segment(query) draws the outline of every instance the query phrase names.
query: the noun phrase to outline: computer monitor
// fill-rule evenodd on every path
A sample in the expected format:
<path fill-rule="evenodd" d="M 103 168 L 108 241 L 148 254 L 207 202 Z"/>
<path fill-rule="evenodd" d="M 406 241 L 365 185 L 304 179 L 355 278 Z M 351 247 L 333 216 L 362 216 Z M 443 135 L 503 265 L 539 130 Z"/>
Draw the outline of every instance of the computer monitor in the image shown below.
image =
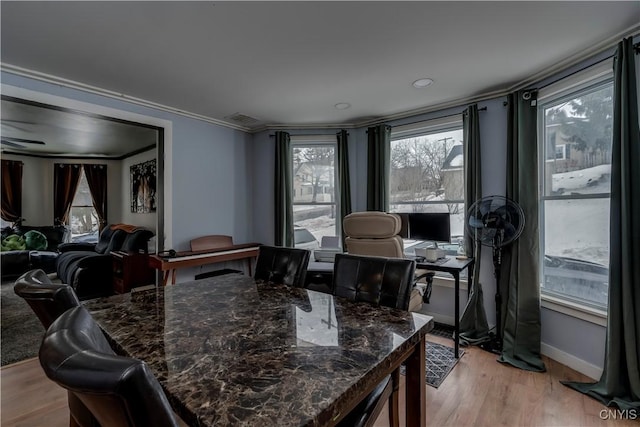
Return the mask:
<path fill-rule="evenodd" d="M 407 236 L 409 239 L 438 242 L 450 242 L 451 238 L 450 213 L 408 213 L 406 218 L 408 227 Z"/>

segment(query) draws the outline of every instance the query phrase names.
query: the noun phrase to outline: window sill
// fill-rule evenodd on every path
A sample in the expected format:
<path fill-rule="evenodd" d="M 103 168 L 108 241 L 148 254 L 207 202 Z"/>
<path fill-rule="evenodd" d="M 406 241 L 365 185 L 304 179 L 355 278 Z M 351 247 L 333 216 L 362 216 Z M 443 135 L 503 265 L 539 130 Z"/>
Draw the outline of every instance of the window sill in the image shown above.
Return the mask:
<path fill-rule="evenodd" d="M 557 298 L 542 294 L 541 297 L 541 307 L 583 320 L 592 323 L 606 327 L 607 323 L 607 312 L 602 310 L 586 307 L 581 305 Z"/>
<path fill-rule="evenodd" d="M 437 274 L 434 278 L 433 285 L 436 286 L 449 288 L 454 289 L 455 287 L 455 281 L 453 277 L 444 277 Z M 459 285 L 460 291 L 464 290 L 466 293 L 467 289 L 467 279 L 461 277 Z M 442 273 L 443 275 L 448 273 Z"/>

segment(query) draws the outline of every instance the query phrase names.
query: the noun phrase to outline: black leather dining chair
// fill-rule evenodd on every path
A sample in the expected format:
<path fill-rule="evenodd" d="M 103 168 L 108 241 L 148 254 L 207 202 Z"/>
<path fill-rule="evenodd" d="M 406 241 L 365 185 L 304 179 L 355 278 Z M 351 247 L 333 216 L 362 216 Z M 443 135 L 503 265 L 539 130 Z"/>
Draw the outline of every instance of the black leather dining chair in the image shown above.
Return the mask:
<path fill-rule="evenodd" d="M 20 276 L 14 284 L 14 292 L 27 302 L 46 330 L 59 316 L 71 308 L 80 306 L 80 302 L 72 287 L 66 284 L 54 284 L 45 272 L 39 268 L 27 272 Z M 99 423 L 79 399 L 69 391 L 68 396 L 68 404 L 72 421 L 79 427 L 100 427 Z"/>
<path fill-rule="evenodd" d="M 414 260 L 397 258 L 362 256 L 336 253 L 334 267 L 333 294 L 351 300 L 369 303 L 376 306 L 386 306 L 403 310 L 408 310 L 414 278 L 416 264 Z M 398 401 L 399 371 L 396 370 L 377 385 L 375 389 L 337 425 L 341 427 L 368 427 L 374 424 L 384 405 L 385 401 L 389 401 L 389 424 L 394 427 L 398 427 Z"/>
<path fill-rule="evenodd" d="M 66 284 L 54 284 L 45 272 L 40 269 L 34 269 L 25 273 L 18 278 L 14 285 L 14 292 L 27 302 L 46 330 L 59 316 L 71 308 L 81 306 L 80 302 L 72 287 Z M 72 393 L 68 391 L 68 404 L 72 421 L 79 427 L 100 427 L 99 423 L 79 399 Z"/>
<path fill-rule="evenodd" d="M 70 308 L 80 305 L 79 299 L 71 287 L 66 284 L 54 284 L 44 271 L 40 269 L 35 269 L 27 272 L 22 275 L 15 281 L 14 288 L 14 292 L 26 301 L 39 319 L 45 329 L 64 312 Z"/>
<path fill-rule="evenodd" d="M 334 267 L 333 294 L 350 300 L 366 302 L 378 306 L 380 305 L 405 310 L 409 308 L 410 295 L 412 290 L 416 263 L 410 259 L 392 258 L 343 254 L 336 254 Z"/>
<path fill-rule="evenodd" d="M 310 256 L 310 251 L 302 249 L 284 247 L 268 246 L 260 246 L 255 266 L 254 279 L 267 281 L 279 284 L 284 284 L 289 286 L 304 287 L 305 278 Z"/>
<path fill-rule="evenodd" d="M 101 330 L 90 314 L 84 307 L 80 306 L 68 310 L 52 323 L 47 331 L 40 347 L 39 356 L 40 363 L 47 377 L 73 394 L 87 407 L 102 426 L 127 426 L 131 427 L 154 426 L 159 427 L 179 425 L 161 386 L 144 362 L 136 359 L 119 356 L 114 353 Z"/>

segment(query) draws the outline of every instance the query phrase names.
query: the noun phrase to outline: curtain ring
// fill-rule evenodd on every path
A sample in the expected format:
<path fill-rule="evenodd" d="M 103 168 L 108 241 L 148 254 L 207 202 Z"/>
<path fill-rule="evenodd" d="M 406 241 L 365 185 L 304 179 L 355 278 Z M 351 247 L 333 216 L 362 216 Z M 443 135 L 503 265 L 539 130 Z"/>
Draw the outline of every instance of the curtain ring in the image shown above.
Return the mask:
<path fill-rule="evenodd" d="M 531 92 L 527 91 L 528 92 L 524 92 L 522 96 L 524 100 L 529 100 L 531 97 Z"/>

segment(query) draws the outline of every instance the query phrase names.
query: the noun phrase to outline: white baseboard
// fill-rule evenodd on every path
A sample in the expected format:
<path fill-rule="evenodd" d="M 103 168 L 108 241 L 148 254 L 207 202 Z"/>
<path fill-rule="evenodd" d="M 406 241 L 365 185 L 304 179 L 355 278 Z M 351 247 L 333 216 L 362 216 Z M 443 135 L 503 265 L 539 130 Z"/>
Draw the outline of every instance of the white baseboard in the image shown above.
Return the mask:
<path fill-rule="evenodd" d="M 545 343 L 541 343 L 541 353 L 546 356 L 566 366 L 591 378 L 596 381 L 600 378 L 603 371 L 602 368 L 585 361 L 577 357 Z M 427 311 L 423 309 L 419 312 L 433 317 L 435 322 L 453 326 L 454 324 L 454 317 L 445 315 L 438 313 L 431 313 Z"/>
<path fill-rule="evenodd" d="M 541 353 L 546 356 L 556 361 L 597 381 L 601 376 L 603 369 L 597 366 L 578 358 L 577 357 L 547 344 L 541 342 Z"/>
<path fill-rule="evenodd" d="M 601 376 L 603 370 L 602 368 L 585 361 L 577 357 L 545 343 L 541 343 L 541 353 L 546 356 L 560 363 L 597 381 Z M 454 324 L 454 317 L 437 313 L 432 313 L 424 309 L 424 305 L 423 308 L 420 312 L 433 317 L 435 322 L 453 326 Z"/>
<path fill-rule="evenodd" d="M 425 309 L 426 304 L 423 304 L 423 308 L 420 311 L 420 313 L 430 316 L 432 316 L 435 322 L 452 326 L 454 326 L 454 318 L 455 317 L 446 315 L 439 313 L 432 313 L 426 310 Z"/>

